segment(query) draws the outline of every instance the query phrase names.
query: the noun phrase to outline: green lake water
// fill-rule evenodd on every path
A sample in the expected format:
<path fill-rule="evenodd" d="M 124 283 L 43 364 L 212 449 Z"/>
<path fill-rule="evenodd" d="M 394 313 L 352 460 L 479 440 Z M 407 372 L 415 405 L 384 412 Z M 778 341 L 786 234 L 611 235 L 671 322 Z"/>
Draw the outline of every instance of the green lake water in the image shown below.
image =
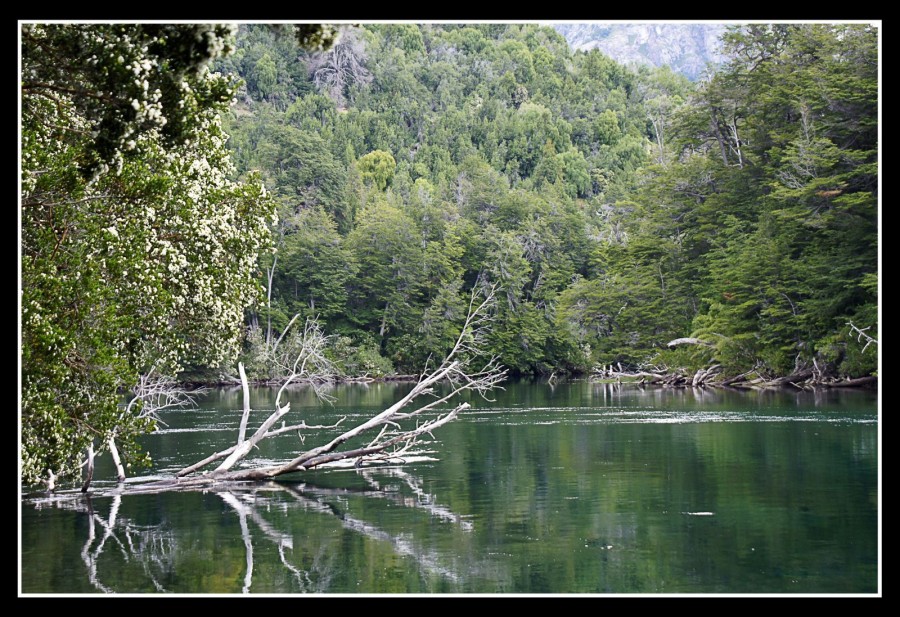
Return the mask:
<path fill-rule="evenodd" d="M 400 466 L 324 470 L 286 476 L 281 481 L 219 491 L 103 496 L 114 475 L 108 454 L 99 458 L 93 495 L 65 489 L 52 496 L 24 491 L 21 502 L 20 590 L 21 594 L 301 594 L 879 594 L 879 441 L 877 396 L 873 391 L 750 391 L 652 389 L 575 381 L 557 384 L 512 382 L 490 402 L 477 398 L 458 420 L 436 431 L 430 457 Z M 240 388 L 209 391 L 193 410 L 166 411 L 162 430 L 144 440 L 155 462 L 153 473 L 168 474 L 234 442 L 241 413 Z M 410 389 L 408 383 L 336 386 L 333 405 L 319 403 L 307 388 L 294 388 L 289 395 L 294 419 L 323 425 L 345 416 L 343 427 L 377 413 Z M 284 435 L 262 444 L 254 459 L 272 462 L 288 459 L 299 444 L 297 435 Z M 258 422 L 274 407 L 274 390 L 258 387 L 251 395 Z"/>

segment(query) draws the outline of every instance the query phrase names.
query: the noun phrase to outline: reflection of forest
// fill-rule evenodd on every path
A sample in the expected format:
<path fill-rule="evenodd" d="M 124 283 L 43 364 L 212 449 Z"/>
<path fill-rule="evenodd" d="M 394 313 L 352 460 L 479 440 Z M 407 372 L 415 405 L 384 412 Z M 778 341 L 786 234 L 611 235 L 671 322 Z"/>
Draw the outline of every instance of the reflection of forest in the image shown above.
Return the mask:
<path fill-rule="evenodd" d="M 873 397 L 861 392 L 748 392 L 679 390 L 560 380 L 554 387 L 520 381 L 507 383 L 495 402 L 475 408 L 440 434 L 440 457 L 414 461 L 400 469 L 381 467 L 330 469 L 289 476 L 274 484 L 229 485 L 227 490 L 138 494 L 130 487 L 117 499 L 110 483 L 95 485 L 90 502 L 79 492 L 25 495 L 22 506 L 22 593 L 182 593 L 223 594 L 312 593 L 867 593 L 876 589 L 878 561 L 878 421 Z M 240 413 L 222 413 L 215 402 L 197 411 L 166 416 L 172 432 L 156 437 L 153 446 L 166 473 L 209 448 L 219 426 L 230 436 Z M 366 406 L 337 406 L 307 413 L 317 422 L 330 423 L 334 417 L 369 415 Z M 259 452 L 266 460 L 284 459 L 278 447 Z M 398 389 L 382 384 L 381 395 L 395 400 Z M 378 391 L 347 386 L 361 395 Z"/>
<path fill-rule="evenodd" d="M 241 593 L 253 591 L 254 568 L 264 576 L 271 576 L 270 564 L 255 562 L 255 554 L 262 554 L 266 561 L 274 549 L 281 565 L 293 580 L 290 591 L 303 593 L 328 592 L 339 563 L 332 544 L 321 542 L 312 552 L 309 546 L 296 546 L 292 520 L 286 513 L 293 509 L 333 517 L 346 529 L 390 548 L 397 557 L 407 558 L 416 565 L 423 580 L 438 578 L 458 583 L 458 570 L 446 562 L 448 557 L 425 545 L 426 538 L 418 537 L 407 528 L 402 533 L 388 529 L 354 511 L 362 500 L 384 500 L 392 506 L 422 510 L 433 518 L 453 525 L 463 532 L 472 532 L 473 524 L 435 501 L 434 496 L 421 489 L 421 479 L 399 469 L 388 468 L 377 470 L 360 470 L 357 475 L 366 485 L 346 488 L 319 487 L 306 483 L 270 483 L 247 486 L 233 485 L 209 492 L 217 494 L 227 506 L 225 512 L 237 514 L 245 555 Z M 179 568 L 199 557 L 185 555 L 196 547 L 182 541 L 178 532 L 166 518 L 155 524 L 143 524 L 121 514 L 123 494 L 111 490 L 108 494 L 65 493 L 33 500 L 35 508 L 54 507 L 85 514 L 88 532 L 80 554 L 90 583 L 97 591 L 105 593 L 130 592 L 136 589 L 158 592 L 171 592 L 165 582 L 182 578 Z M 119 589 L 107 579 L 121 577 L 107 575 L 126 563 L 131 579 L 122 579 L 129 589 Z"/>

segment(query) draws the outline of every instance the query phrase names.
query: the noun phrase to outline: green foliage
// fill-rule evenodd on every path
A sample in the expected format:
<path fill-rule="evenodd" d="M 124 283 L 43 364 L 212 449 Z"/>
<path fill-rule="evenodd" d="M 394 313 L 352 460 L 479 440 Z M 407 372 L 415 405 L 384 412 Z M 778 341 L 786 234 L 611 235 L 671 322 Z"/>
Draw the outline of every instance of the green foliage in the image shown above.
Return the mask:
<path fill-rule="evenodd" d="M 368 333 L 375 349 L 402 371 L 414 372 L 452 338 L 461 303 L 472 286 L 489 279 L 502 287 L 490 348 L 517 371 L 588 370 L 594 362 L 657 363 L 695 368 L 717 361 L 732 375 L 755 367 L 778 375 L 815 360 L 836 374 L 857 375 L 874 371 L 878 355 L 848 335 L 847 321 L 877 331 L 877 289 L 869 283 L 877 270 L 877 36 L 870 25 L 760 24 L 732 28 L 725 40 L 733 62 L 697 85 L 666 69 L 629 69 L 597 51 L 571 52 L 556 31 L 530 24 L 449 25 L 377 24 L 351 29 L 327 55 L 295 55 L 264 27 L 242 27 L 236 46 L 246 54 L 238 65 L 251 97 L 231 120 L 232 146 L 242 171 L 259 168 L 284 207 L 284 219 L 309 210 L 311 219 L 281 232 L 271 315 L 279 328 L 295 310 L 308 310 L 311 293 L 329 328 Z M 251 77 L 254 67 L 268 53 L 278 70 L 274 93 L 264 99 Z M 692 334 L 712 341 L 715 347 L 666 349 L 667 341 Z"/>
<path fill-rule="evenodd" d="M 328 50 L 338 39 L 340 34 L 340 30 L 337 26 L 322 24 L 293 24 L 294 35 L 300 47 L 307 50 L 320 51 Z"/>
<path fill-rule="evenodd" d="M 207 24 L 167 25 L 163 24 L 22 24 L 22 118 L 47 118 L 53 105 L 59 113 L 69 107 L 71 116 L 86 119 L 90 125 L 59 126 L 70 140 L 76 131 L 88 129 L 89 135 L 81 135 L 83 150 L 77 168 L 86 177 L 117 167 L 137 136 L 156 129 L 166 145 L 190 139 L 195 123 L 192 113 L 229 102 L 233 94 L 233 81 L 223 78 L 205 79 L 207 64 L 213 59 L 232 50 L 234 31 L 230 26 Z"/>
<path fill-rule="evenodd" d="M 344 238 L 338 234 L 337 226 L 331 217 L 321 208 L 313 207 L 301 211 L 287 220 L 289 228 L 279 247 L 280 263 L 276 265 L 276 276 L 274 282 L 274 295 L 284 305 L 286 314 L 293 315 L 299 313 L 305 317 L 316 317 L 326 324 L 343 315 L 347 301 L 347 286 L 357 272 L 356 264 L 352 252 L 346 248 Z"/>
<path fill-rule="evenodd" d="M 393 156 L 388 152 L 381 150 L 375 150 L 360 158 L 357 164 L 360 173 L 364 181 L 370 182 L 379 190 L 385 190 L 393 178 L 396 167 L 396 162 Z"/>
<path fill-rule="evenodd" d="M 329 352 L 333 361 L 345 375 L 356 376 L 383 377 L 396 374 L 394 368 L 389 359 L 381 355 L 377 341 L 370 333 L 355 331 L 351 336 L 342 335 L 337 337 Z"/>
<path fill-rule="evenodd" d="M 874 325 L 878 296 L 866 283 L 877 271 L 877 178 L 872 164 L 876 158 L 877 47 L 875 30 L 866 25 L 791 26 L 735 28 L 725 39 L 736 58 L 719 80 L 711 84 L 706 106 L 741 98 L 740 114 L 728 116 L 732 131 L 745 136 L 740 158 L 747 181 L 734 187 L 753 194 L 755 209 L 734 213 L 743 219 L 742 232 L 711 254 L 710 315 L 697 325 L 730 334 L 740 342 L 733 347 L 743 350 L 733 363 L 733 371 L 758 359 L 773 373 L 789 372 L 796 364 L 818 359 L 840 374 L 856 374 L 873 370 L 874 357 L 867 363 L 847 359 L 847 321 L 861 315 L 866 327 Z M 725 161 L 736 161 L 734 142 L 725 141 Z"/>
<path fill-rule="evenodd" d="M 289 127 L 283 127 L 273 136 L 274 158 L 269 164 L 274 173 L 273 192 L 283 205 L 293 211 L 314 207 L 320 207 L 332 216 L 343 230 L 349 228 L 353 213 L 347 209 L 346 193 L 348 180 L 346 170 L 327 148 L 326 144 L 318 134 Z"/>
<path fill-rule="evenodd" d="M 267 98 L 273 93 L 277 80 L 277 68 L 275 62 L 267 52 L 255 64 L 254 69 L 250 76 L 251 81 L 249 82 L 259 93 L 262 98 Z"/>
<path fill-rule="evenodd" d="M 359 275 L 351 282 L 347 317 L 354 323 L 377 333 L 380 339 L 390 331 L 397 332 L 409 327 L 413 319 L 414 301 L 418 295 L 421 282 L 422 249 L 414 234 L 415 225 L 406 213 L 389 203 L 381 196 L 376 196 L 375 201 L 360 212 L 354 228 L 347 237 L 346 244 L 359 268 Z"/>
<path fill-rule="evenodd" d="M 258 177 L 239 184 L 229 179 L 233 172 L 219 118 L 233 92 L 231 79 L 208 72 L 206 62 L 232 46 L 230 29 L 214 26 L 27 25 L 23 29 L 22 152 L 22 472 L 25 482 L 35 482 L 52 472 L 60 476 L 77 474 L 81 451 L 92 441 L 100 452 L 113 434 L 128 462 L 145 462 L 134 439 L 154 426 L 153 416 L 140 413 L 123 414 L 121 395 L 135 385 L 140 374 L 173 375 L 192 365 L 217 366 L 232 362 L 242 340 L 244 309 L 259 297 L 255 260 L 267 247 L 275 209 Z"/>

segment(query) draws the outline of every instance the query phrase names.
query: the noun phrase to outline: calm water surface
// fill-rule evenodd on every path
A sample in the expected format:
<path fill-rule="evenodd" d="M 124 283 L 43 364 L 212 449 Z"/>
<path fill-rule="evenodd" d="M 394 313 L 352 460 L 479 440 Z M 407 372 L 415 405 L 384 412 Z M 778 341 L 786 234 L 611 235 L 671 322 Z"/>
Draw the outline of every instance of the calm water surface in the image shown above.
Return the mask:
<path fill-rule="evenodd" d="M 221 491 L 101 496 L 114 474 L 108 454 L 98 459 L 94 496 L 66 490 L 52 498 L 35 493 L 22 494 L 20 588 L 23 594 L 169 593 L 192 594 L 411 594 L 564 594 L 878 594 L 879 588 L 878 404 L 874 391 L 754 392 L 644 389 L 576 381 L 550 387 L 544 383 L 512 383 L 491 404 L 477 398 L 465 416 L 435 432 L 431 456 L 400 467 L 326 470 L 285 477 L 282 481 Z M 234 443 L 241 414 L 241 389 L 213 390 L 192 410 L 166 412 L 164 429 L 144 440 L 162 476 Z M 405 383 L 337 386 L 334 406 L 319 404 L 307 389 L 297 387 L 290 395 L 294 420 L 326 424 L 345 416 L 343 427 L 370 416 L 409 391 Z M 284 435 L 260 445 L 255 461 L 284 461 L 299 446 L 297 435 Z M 260 387 L 251 394 L 258 423 L 274 405 L 274 391 Z"/>

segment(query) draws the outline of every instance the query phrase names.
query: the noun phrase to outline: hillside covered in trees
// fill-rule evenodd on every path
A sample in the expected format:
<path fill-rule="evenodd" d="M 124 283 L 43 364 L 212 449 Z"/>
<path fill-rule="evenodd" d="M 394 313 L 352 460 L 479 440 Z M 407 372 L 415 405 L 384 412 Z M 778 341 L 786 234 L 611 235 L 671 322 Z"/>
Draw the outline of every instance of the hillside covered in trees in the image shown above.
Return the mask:
<path fill-rule="evenodd" d="M 147 463 L 135 439 L 156 426 L 155 411 L 184 400 L 183 382 L 229 377 L 240 359 L 250 377 L 264 383 L 297 374 L 297 351 L 313 333 L 329 378 L 417 374 L 455 349 L 478 349 L 514 374 L 588 373 L 599 366 L 642 372 L 716 375 L 720 383 L 751 373 L 767 381 L 790 375 L 812 376 L 815 381 L 873 378 L 878 366 L 878 32 L 867 24 L 753 25 L 729 28 L 722 41 L 730 62 L 694 83 L 666 68 L 627 68 L 595 50 L 574 52 L 554 29 L 530 24 L 374 24 L 342 28 L 254 24 L 23 24 L 20 31 L 21 445 L 23 479 L 34 481 L 79 473 L 83 453 L 120 447 L 128 463 Z M 492 298 L 476 343 L 459 338 L 475 295 Z"/>
<path fill-rule="evenodd" d="M 336 356 L 351 375 L 415 372 L 452 341 L 472 286 L 492 282 L 502 289 L 490 347 L 514 373 L 586 372 L 598 364 L 691 368 L 719 364 L 726 377 L 751 370 L 774 377 L 807 367 L 827 376 L 865 376 L 877 369 L 877 344 L 864 348 L 850 322 L 877 339 L 877 53 L 877 33 L 870 25 L 790 25 L 731 27 L 723 40 L 731 62 L 695 84 L 665 68 L 629 70 L 595 50 L 574 53 L 554 29 L 532 25 L 437 25 L 377 24 L 345 29 L 337 45 L 325 53 L 299 52 L 293 39 L 267 25 L 241 25 L 235 53 L 217 62 L 216 68 L 245 80 L 225 127 L 238 169 L 259 172 L 280 206 L 274 254 L 262 258 L 263 283 L 271 293 L 249 316 L 256 348 L 279 334 L 295 313 L 319 317 L 326 331 L 337 336 Z M 668 348 L 667 342 L 688 336 L 708 344 Z M 274 369 L 248 362 L 259 377 Z"/>

